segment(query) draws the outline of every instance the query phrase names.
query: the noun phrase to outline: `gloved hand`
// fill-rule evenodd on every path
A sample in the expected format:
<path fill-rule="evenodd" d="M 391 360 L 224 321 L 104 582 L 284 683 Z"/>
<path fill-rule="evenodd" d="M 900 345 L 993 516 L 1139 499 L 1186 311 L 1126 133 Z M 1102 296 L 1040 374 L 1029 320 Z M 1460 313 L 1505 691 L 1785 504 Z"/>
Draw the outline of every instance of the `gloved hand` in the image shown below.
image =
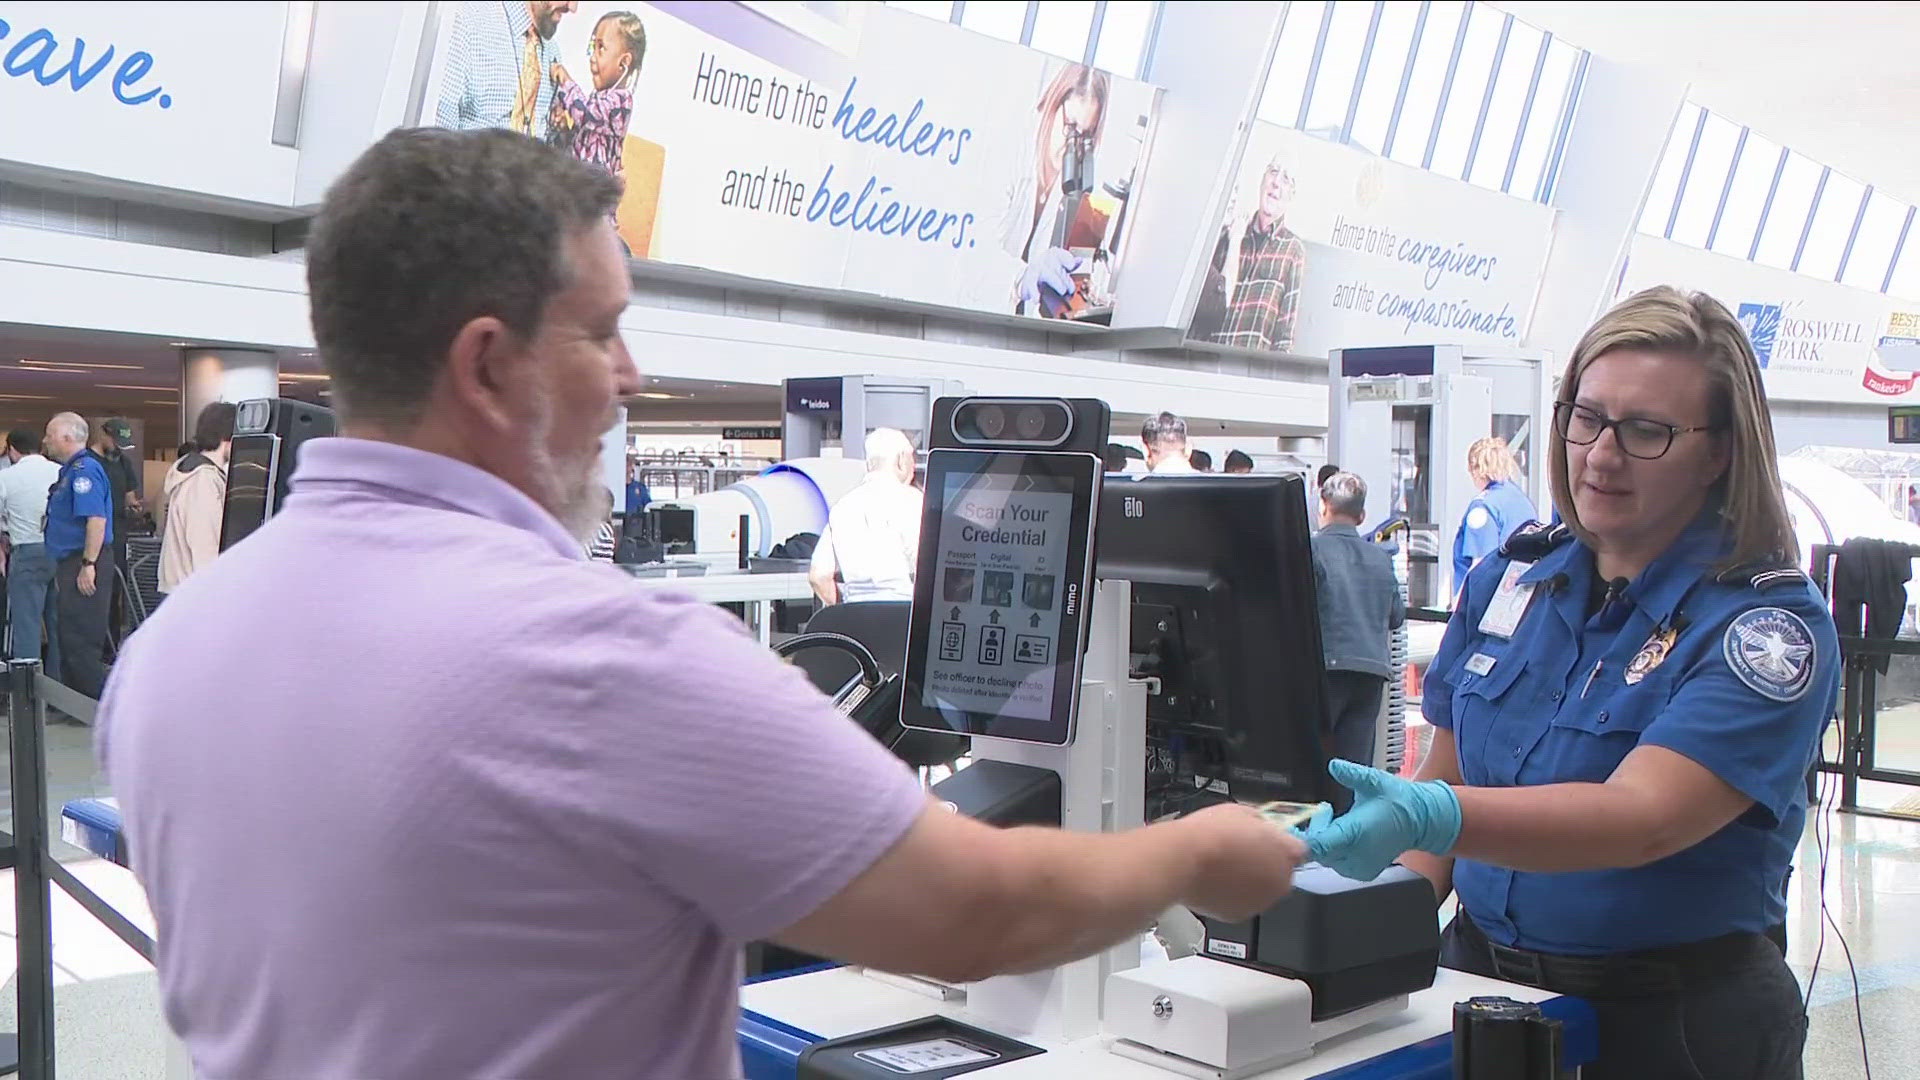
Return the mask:
<path fill-rule="evenodd" d="M 1459 799 L 1443 780 L 1412 782 L 1380 770 L 1337 759 L 1328 766 L 1333 778 L 1356 793 L 1350 811 L 1335 820 L 1326 806 L 1311 819 L 1302 834 L 1313 860 L 1357 881 L 1372 881 L 1406 851 L 1417 850 L 1439 855 L 1449 852 L 1458 839 L 1462 822 Z"/>
<path fill-rule="evenodd" d="M 1044 285 L 1060 296 L 1070 296 L 1076 289 L 1071 275 L 1083 266 L 1085 260 L 1066 250 L 1058 247 L 1047 249 L 1034 257 L 1027 265 L 1018 284 L 1018 298 L 1023 302 L 1031 304 L 1040 300 L 1040 286 Z"/>

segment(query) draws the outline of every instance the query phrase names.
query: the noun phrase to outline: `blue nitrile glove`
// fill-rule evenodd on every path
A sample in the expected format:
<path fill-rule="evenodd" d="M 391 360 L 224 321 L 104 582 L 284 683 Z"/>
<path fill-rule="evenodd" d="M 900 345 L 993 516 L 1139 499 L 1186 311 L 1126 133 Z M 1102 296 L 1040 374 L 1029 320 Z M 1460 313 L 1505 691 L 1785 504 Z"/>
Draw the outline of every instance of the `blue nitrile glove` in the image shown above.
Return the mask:
<path fill-rule="evenodd" d="M 1447 854 L 1458 840 L 1462 822 L 1460 803 L 1450 786 L 1441 780 L 1409 781 L 1383 771 L 1337 759 L 1328 766 L 1333 778 L 1356 793 L 1351 810 L 1336 819 L 1323 810 L 1310 820 L 1303 836 L 1313 860 L 1357 881 L 1372 881 L 1406 851 L 1417 850 L 1437 855 Z"/>
<path fill-rule="evenodd" d="M 1075 291 L 1075 284 L 1071 275 L 1085 263 L 1083 259 L 1064 249 L 1055 247 L 1041 252 L 1028 263 L 1021 277 L 1018 288 L 1018 298 L 1027 304 L 1040 300 L 1040 286 L 1044 285 L 1060 296 L 1071 296 Z"/>

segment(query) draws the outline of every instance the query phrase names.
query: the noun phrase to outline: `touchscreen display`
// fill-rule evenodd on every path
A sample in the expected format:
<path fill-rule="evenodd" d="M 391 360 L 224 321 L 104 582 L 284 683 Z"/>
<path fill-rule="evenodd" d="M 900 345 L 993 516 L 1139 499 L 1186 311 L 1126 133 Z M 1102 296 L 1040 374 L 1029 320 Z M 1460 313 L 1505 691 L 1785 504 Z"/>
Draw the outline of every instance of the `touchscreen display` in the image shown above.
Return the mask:
<path fill-rule="evenodd" d="M 908 724 L 1038 741 L 1065 743 L 1070 733 L 1086 593 L 1091 515 L 1098 463 L 1087 455 L 940 451 L 929 462 L 929 528 L 924 527 L 909 672 Z"/>
<path fill-rule="evenodd" d="M 273 475 L 272 466 L 279 439 L 273 435 L 236 436 L 231 445 L 221 541 L 221 551 L 243 539 L 261 526 L 269 513 Z"/>

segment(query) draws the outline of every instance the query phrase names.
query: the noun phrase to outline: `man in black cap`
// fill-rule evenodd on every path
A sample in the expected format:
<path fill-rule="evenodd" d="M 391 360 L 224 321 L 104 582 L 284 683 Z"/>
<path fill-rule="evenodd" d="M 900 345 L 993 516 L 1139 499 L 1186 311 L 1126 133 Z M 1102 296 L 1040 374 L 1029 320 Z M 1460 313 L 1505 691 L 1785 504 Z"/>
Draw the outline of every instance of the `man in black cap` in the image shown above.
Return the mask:
<path fill-rule="evenodd" d="M 123 417 L 110 417 L 100 423 L 88 447 L 104 466 L 109 482 L 113 513 L 110 519 L 111 533 L 106 542 L 113 555 L 113 565 L 130 581 L 131 575 L 127 562 L 127 538 L 133 531 L 133 523 L 145 514 L 141 493 L 142 483 L 141 467 L 130 421 Z M 112 624 L 118 631 L 111 636 L 115 642 L 123 636 L 125 625 L 125 595 L 116 589 Z"/>

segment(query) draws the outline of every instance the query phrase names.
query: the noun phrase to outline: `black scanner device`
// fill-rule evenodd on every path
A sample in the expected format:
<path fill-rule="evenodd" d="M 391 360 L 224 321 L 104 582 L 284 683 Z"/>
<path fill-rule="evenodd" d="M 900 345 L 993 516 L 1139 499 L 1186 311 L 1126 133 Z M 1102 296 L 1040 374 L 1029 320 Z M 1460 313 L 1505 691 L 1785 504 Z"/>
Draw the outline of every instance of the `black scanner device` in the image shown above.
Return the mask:
<path fill-rule="evenodd" d="M 1317 1023 L 1395 996 L 1422 991 L 1434 984 L 1441 944 L 1434 893 L 1430 881 L 1403 866 L 1392 866 L 1371 882 L 1354 882 L 1320 865 L 1308 864 L 1296 872 L 1292 892 L 1253 919 L 1234 923 L 1201 916 L 1206 935 L 1205 956 L 1306 982 L 1313 1000 L 1312 1019 Z"/>

